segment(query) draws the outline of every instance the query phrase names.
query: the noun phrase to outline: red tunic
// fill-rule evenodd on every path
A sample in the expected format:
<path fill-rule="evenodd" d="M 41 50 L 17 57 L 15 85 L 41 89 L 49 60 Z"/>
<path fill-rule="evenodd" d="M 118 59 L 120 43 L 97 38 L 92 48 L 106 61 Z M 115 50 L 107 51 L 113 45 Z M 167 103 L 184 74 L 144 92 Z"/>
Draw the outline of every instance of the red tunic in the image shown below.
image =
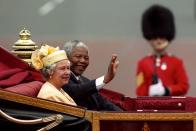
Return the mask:
<path fill-rule="evenodd" d="M 158 66 L 157 65 L 156 70 L 158 77 L 162 80 L 164 87 L 165 87 L 169 88 L 170 92 L 169 96 L 181 96 L 186 94 L 189 88 L 189 84 L 187 76 L 182 60 L 174 56 L 170 55 L 165 55 L 160 58 L 160 66 Z M 154 67 L 155 67 L 154 63 L 155 57 L 152 55 L 144 58 L 138 62 L 137 73 L 137 87 L 136 94 L 139 96 L 148 96 L 148 93 L 149 87 L 152 83 L 152 75 L 153 75 L 155 71 Z"/>

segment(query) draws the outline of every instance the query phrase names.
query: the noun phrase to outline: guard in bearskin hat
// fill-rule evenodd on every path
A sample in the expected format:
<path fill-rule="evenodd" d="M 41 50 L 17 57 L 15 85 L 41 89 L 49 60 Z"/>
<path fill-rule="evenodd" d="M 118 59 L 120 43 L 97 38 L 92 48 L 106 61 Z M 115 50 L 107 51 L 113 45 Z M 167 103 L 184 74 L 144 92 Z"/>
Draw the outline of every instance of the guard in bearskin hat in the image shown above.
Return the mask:
<path fill-rule="evenodd" d="M 136 92 L 138 96 L 178 96 L 185 95 L 189 88 L 188 78 L 187 77 L 182 60 L 168 53 L 167 52 L 167 48 L 175 37 L 175 21 L 173 13 L 167 8 L 163 6 L 159 5 L 154 5 L 150 7 L 143 13 L 142 18 L 141 27 L 142 25 L 142 32 L 144 37 L 149 43 L 153 50 L 152 54 L 145 57 L 138 62 L 137 71 L 137 88 Z"/>

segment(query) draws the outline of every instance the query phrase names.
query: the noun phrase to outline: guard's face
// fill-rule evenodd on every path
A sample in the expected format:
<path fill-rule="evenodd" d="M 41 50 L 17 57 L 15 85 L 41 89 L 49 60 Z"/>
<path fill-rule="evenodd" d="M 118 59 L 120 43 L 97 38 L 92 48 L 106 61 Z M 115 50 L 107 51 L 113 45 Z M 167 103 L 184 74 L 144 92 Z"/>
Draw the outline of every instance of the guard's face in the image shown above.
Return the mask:
<path fill-rule="evenodd" d="M 168 44 L 169 44 L 167 39 L 163 38 L 155 38 L 157 39 L 153 39 L 149 41 L 155 52 L 161 52 L 165 51 L 168 46 Z"/>
<path fill-rule="evenodd" d="M 84 71 L 85 71 L 89 64 L 89 59 L 88 50 L 86 48 L 82 47 L 77 47 L 73 49 L 69 59 L 70 59 L 71 63 L 71 71 L 76 75 L 82 75 Z"/>
<path fill-rule="evenodd" d="M 50 78 L 57 86 L 61 87 L 69 82 L 70 74 L 71 73 L 70 68 L 70 61 L 68 60 L 63 60 L 58 62 L 57 61 L 56 66 L 53 72 L 52 73 L 51 77 Z"/>

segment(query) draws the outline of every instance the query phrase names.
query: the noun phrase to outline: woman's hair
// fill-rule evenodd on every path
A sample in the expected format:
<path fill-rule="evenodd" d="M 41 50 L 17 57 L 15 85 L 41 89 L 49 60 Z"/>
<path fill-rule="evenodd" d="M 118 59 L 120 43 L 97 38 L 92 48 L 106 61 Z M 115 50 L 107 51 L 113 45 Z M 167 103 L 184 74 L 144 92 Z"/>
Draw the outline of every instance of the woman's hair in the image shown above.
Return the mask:
<path fill-rule="evenodd" d="M 47 80 L 51 77 L 50 76 L 53 72 L 56 66 L 56 63 L 55 63 L 53 64 L 52 64 L 48 66 L 42 68 L 41 71 L 41 72 L 46 80 Z"/>
<path fill-rule="evenodd" d="M 64 49 L 69 59 L 70 57 L 70 56 L 74 48 L 79 47 L 83 47 L 87 49 L 88 50 L 87 44 L 86 46 L 82 41 L 78 40 L 72 40 L 74 41 L 69 41 L 64 44 Z"/>

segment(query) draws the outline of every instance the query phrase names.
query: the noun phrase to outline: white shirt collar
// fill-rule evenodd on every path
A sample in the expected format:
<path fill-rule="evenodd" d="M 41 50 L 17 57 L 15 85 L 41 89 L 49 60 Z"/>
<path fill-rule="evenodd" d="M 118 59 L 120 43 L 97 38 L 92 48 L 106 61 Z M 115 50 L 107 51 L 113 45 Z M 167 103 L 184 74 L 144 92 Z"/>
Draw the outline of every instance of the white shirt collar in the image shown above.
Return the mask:
<path fill-rule="evenodd" d="M 72 72 L 71 72 L 76 79 L 79 80 L 81 76 L 79 76 L 81 75 L 77 76 Z"/>

